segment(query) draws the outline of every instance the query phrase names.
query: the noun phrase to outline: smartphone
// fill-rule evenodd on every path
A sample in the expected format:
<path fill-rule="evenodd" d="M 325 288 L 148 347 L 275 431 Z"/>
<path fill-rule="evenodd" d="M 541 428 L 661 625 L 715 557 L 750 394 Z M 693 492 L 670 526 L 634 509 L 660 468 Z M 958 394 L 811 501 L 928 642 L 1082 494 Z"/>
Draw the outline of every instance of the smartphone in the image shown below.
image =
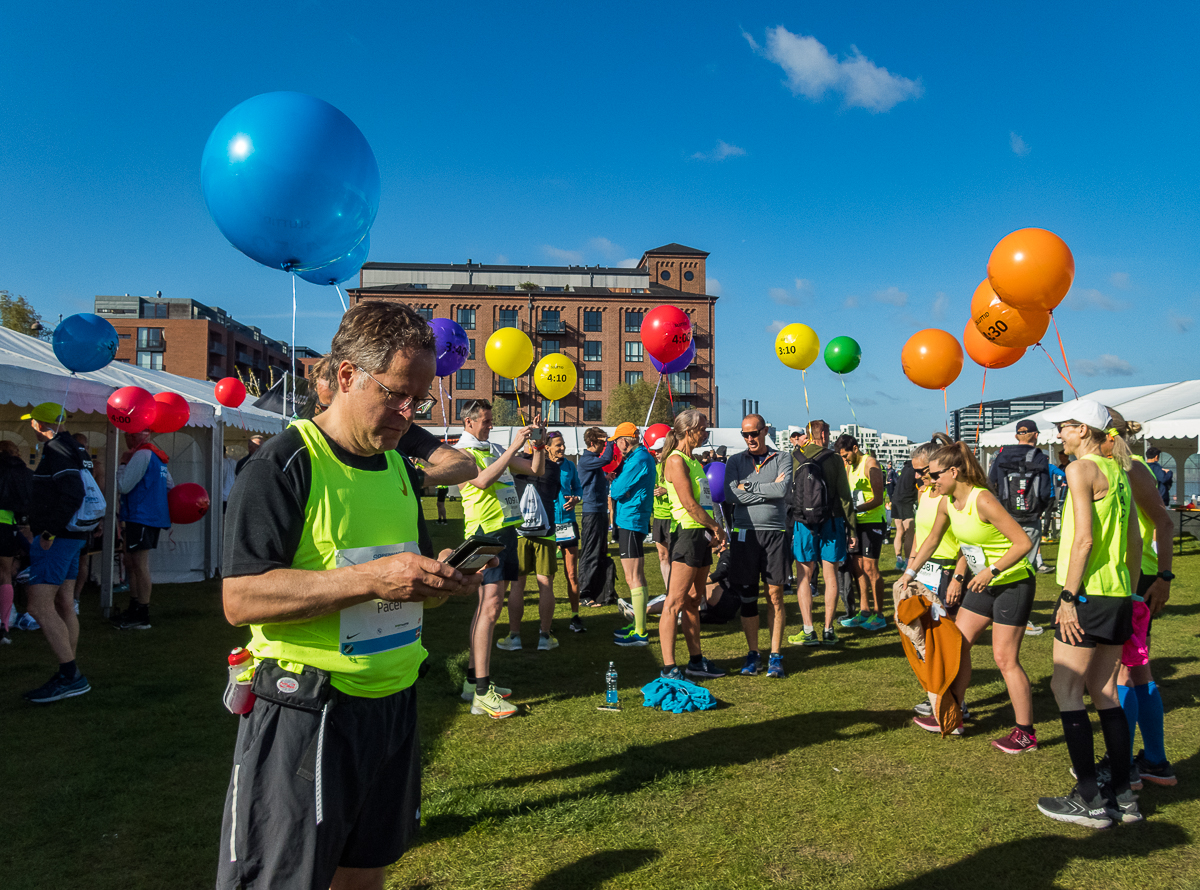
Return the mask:
<path fill-rule="evenodd" d="M 505 548 L 504 542 L 494 537 L 474 535 L 468 538 L 446 558 L 445 563 L 460 570 L 464 574 L 476 573 L 488 563 L 492 557 L 501 553 Z"/>
<path fill-rule="evenodd" d="M 543 437 L 543 433 L 540 427 L 532 430 L 529 436 L 529 440 L 534 442 L 538 442 L 542 441 Z"/>

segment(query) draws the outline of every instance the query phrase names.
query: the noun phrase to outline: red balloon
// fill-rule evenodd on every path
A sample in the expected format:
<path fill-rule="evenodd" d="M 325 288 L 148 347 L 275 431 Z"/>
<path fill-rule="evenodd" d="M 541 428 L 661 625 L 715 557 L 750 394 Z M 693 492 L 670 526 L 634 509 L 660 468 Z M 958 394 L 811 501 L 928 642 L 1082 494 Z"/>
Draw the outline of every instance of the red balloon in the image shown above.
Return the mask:
<path fill-rule="evenodd" d="M 649 425 L 645 431 L 643 437 L 643 444 L 648 448 L 659 439 L 667 435 L 670 431 L 671 427 L 664 423 Z"/>
<path fill-rule="evenodd" d="M 927 389 L 946 389 L 959 375 L 963 365 L 963 351 L 957 340 L 948 332 L 938 329 L 925 329 L 914 334 L 902 349 L 902 370 L 913 383 Z"/>
<path fill-rule="evenodd" d="M 239 407 L 245 399 L 247 394 L 245 386 L 235 377 L 225 377 L 217 383 L 215 389 L 215 396 L 218 402 L 224 406 L 234 408 Z"/>
<path fill-rule="evenodd" d="M 155 418 L 157 411 L 157 403 L 152 395 L 141 387 L 129 386 L 118 389 L 110 395 L 107 401 L 107 416 L 113 425 L 125 432 L 134 433 L 148 429 Z"/>
<path fill-rule="evenodd" d="M 661 363 L 666 364 L 683 355 L 692 341 L 692 324 L 688 316 L 677 307 L 670 305 L 663 305 L 655 308 L 645 315 L 640 331 L 642 341 L 650 355 Z"/>
<path fill-rule="evenodd" d="M 204 487 L 196 483 L 185 483 L 174 486 L 168 493 L 168 506 L 171 523 L 177 525 L 194 523 L 204 517 L 210 506 L 210 498 Z"/>
<path fill-rule="evenodd" d="M 153 395 L 156 405 L 156 412 L 149 428 L 156 433 L 173 433 L 185 426 L 190 417 L 190 410 L 187 400 L 179 394 L 171 392 L 164 392 Z"/>
<path fill-rule="evenodd" d="M 611 461 L 602 467 L 603 473 L 612 473 L 616 471 L 622 462 L 624 454 L 614 445 L 613 450 L 613 457 Z"/>

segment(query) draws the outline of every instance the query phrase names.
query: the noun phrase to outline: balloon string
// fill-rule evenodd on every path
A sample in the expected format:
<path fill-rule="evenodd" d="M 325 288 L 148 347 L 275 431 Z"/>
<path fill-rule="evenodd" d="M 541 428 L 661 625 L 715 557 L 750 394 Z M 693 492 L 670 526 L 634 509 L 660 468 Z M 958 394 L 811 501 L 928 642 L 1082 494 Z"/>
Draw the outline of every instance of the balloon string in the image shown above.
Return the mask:
<path fill-rule="evenodd" d="M 980 440 L 980 435 L 982 423 L 984 400 L 984 395 L 986 387 L 986 367 L 983 374 L 983 381 L 981 389 L 981 399 L 979 407 L 979 411 L 976 432 L 976 444 L 978 447 Z"/>
<path fill-rule="evenodd" d="M 848 395 L 848 390 L 845 383 L 845 379 L 844 375 L 838 375 L 841 380 L 848 404 L 852 413 L 852 417 L 854 421 L 857 427 L 857 420 L 855 411 Z"/>
<path fill-rule="evenodd" d="M 1076 398 L 1079 398 L 1078 392 L 1074 386 L 1062 339 L 1055 319 L 1052 312 L 1050 312 L 1051 319 L 1054 324 L 1062 358 L 1066 372 L 1066 377 L 1068 384 Z"/>
<path fill-rule="evenodd" d="M 670 381 L 668 376 L 667 382 L 668 394 L 672 417 L 675 415 L 673 403 L 673 395 Z"/>
<path fill-rule="evenodd" d="M 802 384 L 804 392 L 806 412 L 811 420 L 811 411 L 809 405 L 809 398 L 806 385 L 806 373 L 805 369 L 802 369 Z"/>
<path fill-rule="evenodd" d="M 664 375 L 660 372 L 659 380 L 657 384 L 646 416 L 646 420 L 642 427 L 648 426 L 652 411 L 660 388 L 662 384 Z"/>
<path fill-rule="evenodd" d="M 519 395 L 519 387 L 517 387 L 514 379 L 514 392 L 516 399 L 520 419 L 523 427 L 526 424 L 525 419 L 521 405 Z"/>
<path fill-rule="evenodd" d="M 296 289 L 296 273 L 292 272 L 292 312 L 291 341 L 289 345 L 290 354 L 289 373 L 291 380 L 292 404 L 292 417 L 295 418 L 295 393 L 296 389 L 295 378 L 295 341 L 297 310 Z M 287 380 L 285 377 L 284 386 L 284 412 L 287 413 Z"/>
<path fill-rule="evenodd" d="M 347 311 L 347 304 L 345 299 L 341 291 L 339 284 L 335 283 L 334 285 L 340 300 L 343 309 L 343 313 Z"/>
<path fill-rule="evenodd" d="M 55 430 L 56 436 L 61 430 L 62 426 L 65 421 L 67 402 L 69 395 L 70 387 L 72 379 L 76 374 L 73 370 L 69 376 L 68 376 L 62 404 L 60 408 L 58 423 Z"/>
<path fill-rule="evenodd" d="M 949 419 L 948 406 L 947 391 L 946 387 L 942 387 L 945 417 L 945 431 L 947 436 L 949 436 Z"/>
<path fill-rule="evenodd" d="M 445 392 L 442 383 L 442 378 L 438 376 L 439 392 L 439 403 L 441 408 L 441 412 L 443 416 L 443 423 L 445 430 L 445 436 L 448 437 L 448 424 L 445 403 Z"/>
<path fill-rule="evenodd" d="M 1070 380 L 1059 370 L 1051 355 L 1040 342 L 1037 345 L 1040 349 L 1041 348 L 1056 371 L 1068 385 L 1074 390 L 1073 386 L 1071 386 Z"/>

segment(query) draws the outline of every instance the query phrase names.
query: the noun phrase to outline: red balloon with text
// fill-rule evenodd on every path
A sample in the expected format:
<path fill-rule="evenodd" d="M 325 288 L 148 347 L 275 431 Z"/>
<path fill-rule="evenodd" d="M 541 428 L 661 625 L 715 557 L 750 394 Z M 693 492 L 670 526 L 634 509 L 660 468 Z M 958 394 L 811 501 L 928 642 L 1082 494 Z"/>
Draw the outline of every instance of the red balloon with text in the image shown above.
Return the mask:
<path fill-rule="evenodd" d="M 227 377 L 217 382 L 214 392 L 217 400 L 222 406 L 237 408 L 242 404 L 246 397 L 247 392 L 245 386 L 235 377 Z"/>
<path fill-rule="evenodd" d="M 118 389 L 111 394 L 107 401 L 107 415 L 111 423 L 123 432 L 132 433 L 140 432 L 149 428 L 157 413 L 157 404 L 153 396 L 146 390 L 140 387 L 130 386 Z"/>
<path fill-rule="evenodd" d="M 171 392 L 163 392 L 153 395 L 156 406 L 155 415 L 149 427 L 154 433 L 172 433 L 177 431 L 187 424 L 190 417 L 190 410 L 187 400 L 179 394 Z"/>
<path fill-rule="evenodd" d="M 196 483 L 183 483 L 173 487 L 168 493 L 168 501 L 169 515 L 172 524 L 177 525 L 194 523 L 204 517 L 210 508 L 210 498 L 204 487 Z"/>
<path fill-rule="evenodd" d="M 684 354 L 692 340 L 692 324 L 690 318 L 679 308 L 669 305 L 664 305 L 651 310 L 644 317 L 640 331 L 642 341 L 650 355 L 663 364 L 669 363 Z"/>

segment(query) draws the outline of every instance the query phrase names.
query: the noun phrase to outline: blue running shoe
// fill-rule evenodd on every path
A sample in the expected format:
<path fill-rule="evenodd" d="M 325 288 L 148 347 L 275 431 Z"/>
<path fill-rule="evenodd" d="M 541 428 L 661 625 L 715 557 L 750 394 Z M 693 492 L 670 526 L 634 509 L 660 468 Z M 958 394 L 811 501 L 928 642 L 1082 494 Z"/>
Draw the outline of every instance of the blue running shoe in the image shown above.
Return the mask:
<path fill-rule="evenodd" d="M 863 612 L 857 612 L 855 615 L 840 619 L 839 622 L 840 626 L 848 628 L 859 627 L 863 624 L 866 619 Z"/>
<path fill-rule="evenodd" d="M 635 625 L 633 622 L 614 631 L 613 636 L 615 641 L 620 640 L 635 630 Z"/>
<path fill-rule="evenodd" d="M 861 629 L 873 632 L 877 632 L 888 628 L 888 622 L 883 616 L 876 613 L 860 625 Z"/>
<path fill-rule="evenodd" d="M 782 662 L 782 655 L 779 653 L 774 653 L 769 656 L 768 664 L 768 668 L 766 676 L 769 678 L 784 678 L 785 675 Z"/>
<path fill-rule="evenodd" d="M 753 676 L 759 674 L 760 662 L 760 656 L 758 652 L 749 652 L 745 658 L 745 662 L 740 672 L 743 676 Z"/>
<path fill-rule="evenodd" d="M 619 646 L 626 647 L 644 647 L 648 645 L 648 633 L 639 634 L 631 628 L 628 633 L 623 636 L 614 638 L 614 643 Z"/>
<path fill-rule="evenodd" d="M 710 660 L 703 656 L 691 660 L 685 669 L 685 673 L 689 676 L 708 678 L 717 678 L 725 676 L 727 672 L 715 665 Z"/>
<path fill-rule="evenodd" d="M 673 665 L 669 668 L 663 668 L 660 672 L 660 678 L 675 680 L 683 680 L 683 674 L 677 665 Z"/>

